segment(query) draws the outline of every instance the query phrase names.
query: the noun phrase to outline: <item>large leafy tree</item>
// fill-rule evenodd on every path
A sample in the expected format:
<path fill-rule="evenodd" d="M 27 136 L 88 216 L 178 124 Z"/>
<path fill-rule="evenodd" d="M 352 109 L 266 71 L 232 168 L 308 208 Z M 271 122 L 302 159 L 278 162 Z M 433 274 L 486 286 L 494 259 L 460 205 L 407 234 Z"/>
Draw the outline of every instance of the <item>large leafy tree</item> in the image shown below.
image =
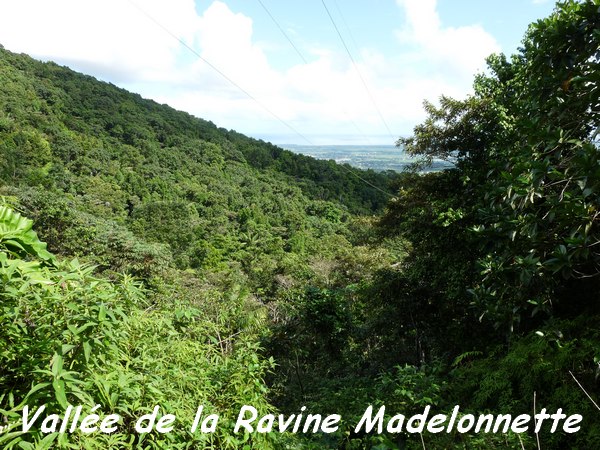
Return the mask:
<path fill-rule="evenodd" d="M 463 182 L 461 193 L 461 220 L 471 223 L 478 249 L 470 254 L 481 264 L 481 275 L 474 278 L 473 292 L 480 311 L 497 325 L 514 330 L 523 317 L 543 311 L 550 315 L 565 286 L 594 284 L 600 272 L 600 237 L 598 233 L 598 200 L 600 177 L 597 140 L 600 115 L 599 61 L 600 57 L 600 17 L 598 0 L 583 2 L 570 1 L 558 4 L 552 15 L 531 25 L 519 53 L 511 58 L 495 54 L 488 59 L 489 72 L 476 77 L 473 95 L 463 101 L 442 96 L 438 106 L 426 102 L 428 119 L 416 128 L 413 136 L 399 141 L 410 153 L 422 156 L 424 164 L 435 158 L 453 158 Z M 596 304 L 589 294 L 581 306 Z M 392 205 L 388 220 L 397 208 Z"/>
<path fill-rule="evenodd" d="M 551 16 L 532 25 L 526 35 L 520 54 L 508 61 L 502 57 L 490 58 L 491 76 L 478 78 L 478 96 L 495 101 L 510 119 L 510 140 L 501 135 L 493 145 L 497 150 L 486 168 L 486 182 L 480 192 L 482 208 L 479 215 L 480 227 L 487 249 L 483 264 L 485 277 L 475 292 L 495 306 L 488 311 L 499 313 L 497 319 L 517 325 L 525 309 L 534 314 L 541 310 L 551 311 L 552 302 L 560 299 L 560 289 L 566 285 L 588 283 L 600 274 L 600 237 L 598 227 L 598 201 L 600 177 L 597 136 L 600 117 L 599 61 L 600 57 L 600 1 L 591 0 L 579 3 L 572 1 L 559 4 Z"/>
<path fill-rule="evenodd" d="M 415 128 L 413 136 L 398 141 L 409 152 L 422 158 L 422 165 L 436 158 L 453 159 L 456 167 L 449 173 L 408 176 L 381 222 L 384 233 L 403 236 L 409 243 L 409 253 L 397 274 L 388 274 L 388 293 L 382 288 L 374 298 L 382 298 L 389 307 L 384 314 L 397 320 L 393 332 L 406 343 L 411 335 L 429 347 L 424 359 L 429 363 L 438 359 L 449 362 L 449 399 L 473 410 L 530 411 L 534 394 L 546 405 L 581 411 L 586 421 L 579 436 L 541 435 L 541 442 L 548 448 L 598 447 L 597 413 L 570 377 L 569 370 L 597 397 L 598 363 L 598 332 L 600 273 L 600 233 L 598 229 L 600 182 L 599 134 L 600 116 L 600 0 L 559 2 L 552 15 L 531 25 L 516 56 L 493 55 L 488 60 L 488 72 L 476 76 L 473 95 L 462 101 L 443 96 L 437 104 L 426 103 L 427 120 Z"/>

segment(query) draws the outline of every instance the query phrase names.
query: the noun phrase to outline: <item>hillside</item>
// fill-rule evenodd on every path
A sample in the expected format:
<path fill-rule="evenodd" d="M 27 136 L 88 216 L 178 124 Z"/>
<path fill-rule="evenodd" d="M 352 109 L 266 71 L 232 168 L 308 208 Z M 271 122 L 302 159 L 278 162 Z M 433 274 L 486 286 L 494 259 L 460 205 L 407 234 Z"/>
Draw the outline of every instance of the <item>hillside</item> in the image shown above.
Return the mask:
<path fill-rule="evenodd" d="M 383 192 L 397 176 L 366 171 L 350 171 L 329 161 L 318 161 L 217 127 L 211 123 L 141 98 L 116 87 L 51 63 L 43 63 L 2 50 L 0 90 L 0 142 L 3 156 L 0 167 L 0 178 L 4 185 L 20 188 L 18 195 L 31 218 L 44 220 L 41 234 L 54 252 L 81 256 L 90 250 L 90 239 L 100 247 L 106 236 L 96 239 L 90 235 L 91 223 L 101 235 L 106 228 L 121 230 L 121 238 L 131 230 L 140 240 L 166 245 L 162 257 L 174 258 L 177 268 L 208 268 L 235 262 L 259 271 L 253 257 L 266 253 L 314 253 L 314 234 L 331 233 L 342 238 L 344 224 L 354 213 L 373 214 L 381 210 L 387 199 Z M 74 232 L 65 221 L 79 227 L 77 243 L 47 233 Z M 49 208 L 48 200 L 37 202 L 39 195 L 52 197 L 62 205 L 52 214 L 37 208 Z M 94 249 L 95 256 L 106 253 L 105 249 Z M 15 193 L 5 186 L 6 194 Z"/>
<path fill-rule="evenodd" d="M 62 162 L 67 170 L 77 176 L 85 172 L 102 177 L 115 176 L 115 168 L 97 164 L 109 160 L 120 162 L 121 175 L 126 167 L 137 173 L 143 164 L 148 174 L 160 176 L 160 171 L 154 172 L 160 165 L 174 172 L 189 164 L 230 165 L 236 167 L 242 164 L 274 174 L 281 173 L 291 177 L 278 177 L 287 183 L 299 186 L 309 198 L 321 200 L 336 200 L 352 212 L 371 213 L 382 209 L 387 199 L 384 194 L 373 189 L 340 166 L 295 154 L 272 145 L 217 127 L 212 123 L 142 98 L 111 85 L 51 63 L 41 63 L 22 55 L 15 55 L 2 49 L 2 106 L 5 120 L 41 132 L 50 145 L 52 155 L 45 154 L 43 149 L 33 149 L 31 165 Z M 361 171 L 359 176 L 384 191 L 393 175 L 383 176 L 370 171 Z M 13 178 L 24 175 L 14 173 L 13 162 L 9 157 L 3 164 L 3 178 Z M 95 162 L 94 173 L 83 166 Z M 76 159 L 81 162 L 78 167 L 70 164 Z M 96 142 L 81 142 L 92 137 L 96 138 Z"/>
<path fill-rule="evenodd" d="M 259 347 L 269 334 L 270 315 L 280 300 L 302 293 L 307 287 L 342 285 L 360 276 L 359 269 L 389 264 L 388 252 L 353 246 L 363 239 L 360 227 L 383 210 L 391 184 L 399 175 L 358 170 L 296 154 L 156 103 L 51 62 L 44 63 L 0 49 L 0 187 L 6 231 L 20 223 L 26 224 L 19 239 L 31 240 L 53 256 L 23 272 L 10 270 L 11 264 L 32 263 L 44 254 L 10 245 L 6 234 L 1 238 L 10 260 L 3 260 L 4 290 L 14 285 L 24 295 L 9 298 L 2 321 L 17 324 L 4 330 L 4 342 L 18 342 L 20 357 L 35 358 L 28 364 L 16 363 L 12 369 L 4 369 L 1 388 L 17 400 L 63 408 L 68 400 L 102 404 L 105 412 L 125 409 L 130 421 L 135 408 L 177 400 L 166 409 L 188 420 L 200 403 L 228 418 L 247 395 L 257 395 L 250 404 L 270 408 L 264 378 L 274 364 Z M 273 437 L 234 438 L 226 428 L 219 434 L 192 438 L 185 434 L 169 435 L 166 442 L 185 442 L 234 448 L 249 439 L 261 448 L 273 444 Z M 239 384 L 207 394 L 208 385 L 224 383 L 239 375 Z M 100 307 L 109 317 L 98 323 L 98 291 L 95 282 L 107 291 Z M 192 393 L 187 391 L 203 365 L 209 372 Z M 181 350 L 166 362 L 159 355 L 172 345 Z M 153 382 L 135 375 L 143 367 L 152 367 Z M 35 331 L 14 321 L 24 311 Z M 54 368 L 52 378 L 33 370 L 46 368 L 48 359 Z M 85 335 L 64 335 L 75 326 L 89 329 Z M 256 375 L 246 372 L 248 358 L 256 360 Z M 139 390 L 147 382 L 153 383 L 152 393 L 141 395 Z M 115 398 L 102 398 L 116 389 L 129 394 Z M 58 361 L 74 378 L 63 379 Z M 61 316 L 66 307 L 78 312 L 74 317 Z M 130 439 L 131 427 L 114 439 Z M 15 211 L 32 220 L 37 234 L 27 231 L 32 225 Z M 73 279 L 67 291 L 60 291 L 65 279 Z M 235 389 L 245 390 L 254 385 L 249 393 L 239 396 Z M 31 275 L 45 282 L 29 285 Z M 3 350 L 13 355 L 17 348 L 11 345 Z M 80 298 L 80 306 L 74 307 L 70 298 Z M 3 352 L 4 363 L 15 357 Z M 83 441 L 106 445 L 103 439 Z M 31 438 L 43 437 L 38 428 Z M 38 342 L 34 352 L 30 338 Z M 49 382 L 53 389 L 41 389 Z"/>

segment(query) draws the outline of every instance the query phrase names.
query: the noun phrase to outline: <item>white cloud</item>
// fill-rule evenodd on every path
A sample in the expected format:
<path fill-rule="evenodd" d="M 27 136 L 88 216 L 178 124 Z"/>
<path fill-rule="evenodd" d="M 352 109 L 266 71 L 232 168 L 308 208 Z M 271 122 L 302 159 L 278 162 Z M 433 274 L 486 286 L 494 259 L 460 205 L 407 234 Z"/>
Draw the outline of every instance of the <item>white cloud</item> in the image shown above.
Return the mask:
<path fill-rule="evenodd" d="M 406 22 L 405 27 L 396 33 L 400 42 L 415 45 L 422 59 L 429 62 L 430 67 L 450 73 L 462 81 L 469 80 L 478 70 L 482 70 L 485 66 L 485 58 L 492 53 L 500 51 L 500 46 L 492 35 L 488 33 L 479 25 L 471 25 L 459 27 L 443 27 L 436 9 L 436 0 L 397 0 L 398 5 L 406 12 Z"/>
<path fill-rule="evenodd" d="M 183 41 L 271 111 L 305 135 L 388 134 L 354 68 L 339 45 L 305 49 L 303 53 L 310 56 L 309 63 L 276 70 L 266 55 L 265 46 L 274 44 L 256 42 L 252 18 L 232 11 L 223 1 L 213 1 L 204 11 L 196 11 L 194 0 L 136 0 L 146 13 L 175 35 L 176 40 L 127 0 L 21 0 L 17 2 L 5 2 L 0 19 L 0 40 L 9 50 L 25 52 L 44 59 L 51 59 L 102 78 L 214 122 L 218 125 L 254 135 L 290 134 L 290 130 L 177 41 Z M 462 97 L 470 88 L 473 73 L 483 66 L 483 58 L 499 48 L 494 39 L 478 25 L 455 28 L 444 27 L 437 13 L 435 0 L 398 0 L 398 4 L 406 13 L 406 25 L 398 33 L 396 57 L 366 48 L 356 55 L 360 72 L 388 125 L 398 135 L 408 132 L 423 117 L 422 102 L 425 98 L 433 100 L 443 93 Z M 388 136 L 384 142 L 392 143 L 397 136 Z M 304 143 L 298 135 L 293 141 Z"/>
<path fill-rule="evenodd" d="M 180 46 L 178 42 L 161 31 L 130 2 L 119 0 L 85 1 L 76 0 L 22 0 L 3 3 L 0 18 L 0 41 L 10 50 L 26 52 L 37 57 L 68 62 L 79 68 L 93 67 L 109 76 L 114 74 L 115 81 L 149 79 L 162 79 L 173 66 Z M 142 5 L 148 13 L 160 19 L 163 25 L 178 30 L 178 38 L 189 39 L 193 36 L 196 14 L 193 0 L 173 0 L 166 2 L 159 0 L 145 0 Z"/>

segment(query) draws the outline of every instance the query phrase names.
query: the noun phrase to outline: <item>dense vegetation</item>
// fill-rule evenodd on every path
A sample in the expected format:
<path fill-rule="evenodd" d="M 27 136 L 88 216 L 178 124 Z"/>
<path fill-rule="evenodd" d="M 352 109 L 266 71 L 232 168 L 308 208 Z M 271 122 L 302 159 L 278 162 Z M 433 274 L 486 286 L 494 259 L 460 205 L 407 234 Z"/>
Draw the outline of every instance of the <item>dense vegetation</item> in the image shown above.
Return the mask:
<path fill-rule="evenodd" d="M 324 285 L 345 275 L 345 270 L 363 263 L 370 250 L 355 246 L 358 215 L 368 218 L 382 210 L 387 200 L 385 192 L 398 174 L 360 171 L 295 154 L 225 129 L 59 66 L 0 50 L 0 192 L 7 221 L 0 237 L 3 258 L 2 367 L 0 408 L 15 431 L 21 428 L 16 419 L 24 404 L 48 404 L 48 411 L 63 411 L 67 404 L 101 405 L 103 413 L 117 412 L 125 419 L 122 433 L 102 437 L 78 436 L 75 445 L 104 448 L 108 442 L 170 446 L 236 448 L 245 442 L 263 449 L 275 445 L 278 436 L 234 436 L 229 421 L 244 403 L 265 411 L 273 409 L 265 378 L 276 366 L 263 349 L 270 330 L 270 314 L 289 291 Z M 221 416 L 219 433 L 194 436 L 182 432 L 143 438 L 132 432 L 133 418 L 156 404 L 190 424 L 198 405 Z M 38 433 L 7 433 L 0 443 L 8 448 L 44 438 Z M 13 237 L 21 231 L 11 226 L 23 222 L 34 247 L 27 247 Z M 30 232 L 32 218 L 39 236 Z M 63 446 L 69 437 L 61 436 Z"/>
<path fill-rule="evenodd" d="M 600 182 L 598 131 L 600 123 L 600 2 L 591 0 L 559 4 L 553 15 L 530 26 L 517 56 L 492 55 L 487 73 L 476 76 L 473 95 L 461 101 L 443 96 L 438 104 L 426 103 L 428 119 L 399 143 L 425 166 L 434 158 L 452 158 L 456 168 L 442 172 L 394 174 L 359 171 L 297 155 L 235 133 L 58 66 L 0 50 L 0 411 L 10 428 L 0 436 L 2 448 L 532 448 L 600 448 L 600 414 L 572 376 L 598 400 L 600 256 L 598 221 Z M 408 415 L 421 412 L 426 405 L 446 413 L 459 403 L 462 413 L 532 413 L 535 407 L 584 415 L 579 433 L 499 434 L 354 434 L 356 421 L 370 404 Z M 38 425 L 23 434 L 18 420 L 25 405 L 46 404 L 49 412 L 64 412 L 68 404 L 99 405 L 103 414 L 118 413 L 123 419 L 116 434 L 44 434 Z M 231 424 L 244 403 L 262 411 L 341 413 L 341 430 L 332 434 L 234 434 Z M 133 429 L 134 419 L 157 404 L 184 424 L 170 433 L 138 434 Z M 198 405 L 222 417 L 215 433 L 188 432 Z M 370 185 L 395 193 L 391 200 Z"/>

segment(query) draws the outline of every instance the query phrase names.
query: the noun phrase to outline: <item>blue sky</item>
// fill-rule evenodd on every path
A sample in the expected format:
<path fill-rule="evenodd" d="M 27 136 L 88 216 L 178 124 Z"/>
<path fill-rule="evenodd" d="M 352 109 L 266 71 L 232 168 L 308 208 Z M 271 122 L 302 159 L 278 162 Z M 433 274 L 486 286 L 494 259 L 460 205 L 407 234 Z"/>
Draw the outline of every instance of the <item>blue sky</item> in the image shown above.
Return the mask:
<path fill-rule="evenodd" d="M 422 102 L 426 99 L 434 101 L 441 93 L 461 98 L 469 94 L 474 73 L 485 69 L 484 58 L 492 52 L 515 53 L 529 23 L 551 14 L 553 2 L 541 0 L 225 0 L 21 0 L 0 5 L 0 41 L 7 49 L 60 63 L 214 122 L 220 126 L 280 144 L 392 144 L 400 135 L 407 135 L 424 117 Z M 342 43 L 327 11 L 344 39 Z"/>

